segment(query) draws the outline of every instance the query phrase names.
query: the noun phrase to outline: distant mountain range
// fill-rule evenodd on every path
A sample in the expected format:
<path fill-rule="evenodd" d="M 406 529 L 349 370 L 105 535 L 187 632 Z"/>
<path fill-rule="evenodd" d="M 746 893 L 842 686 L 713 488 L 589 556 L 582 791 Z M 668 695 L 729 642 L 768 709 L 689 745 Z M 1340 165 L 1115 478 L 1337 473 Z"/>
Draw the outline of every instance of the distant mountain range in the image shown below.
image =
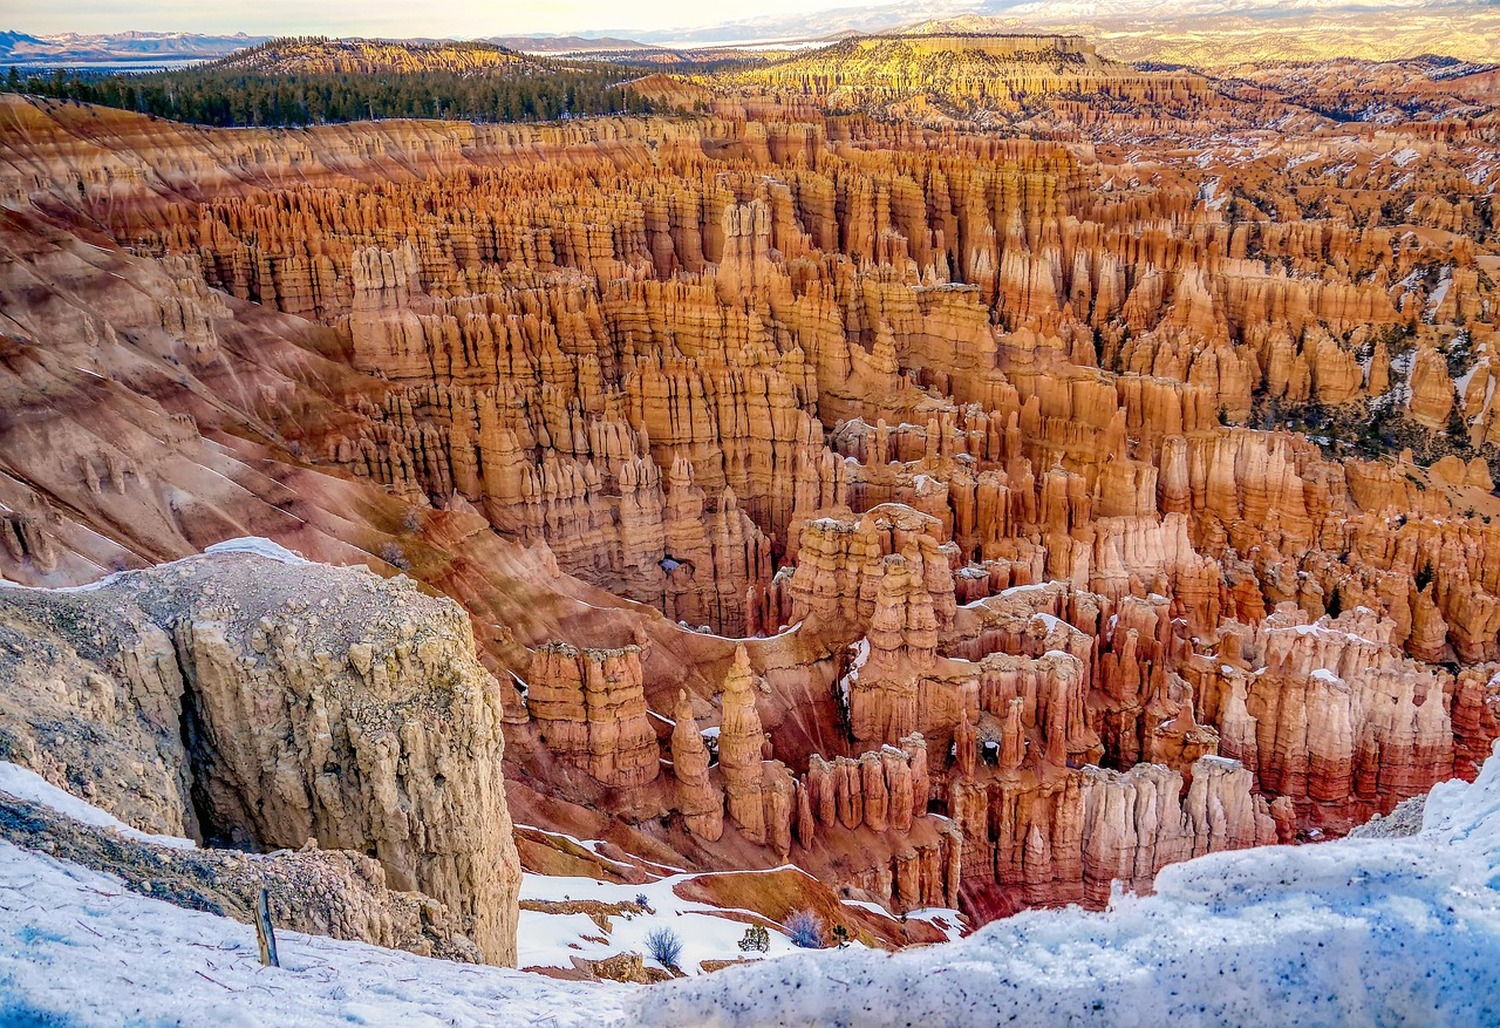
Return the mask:
<path fill-rule="evenodd" d="M 863 7 L 808 11 L 800 14 L 771 15 L 699 27 L 631 33 L 638 38 L 654 44 L 670 46 L 697 46 L 728 43 L 762 43 L 782 41 L 830 41 L 845 35 L 885 32 L 915 22 L 987 12 L 985 4 L 969 0 L 919 0 L 913 3 L 878 3 Z"/>
<path fill-rule="evenodd" d="M 111 34 L 81 34 L 33 35 L 15 31 L 0 31 L 0 64 L 25 66 L 58 65 L 76 66 L 96 64 L 118 66 L 138 63 L 144 67 L 221 57 L 239 49 L 265 42 L 269 37 L 238 33 L 230 35 L 208 35 L 192 33 L 127 32 Z"/>
<path fill-rule="evenodd" d="M 597 36 L 561 35 L 490 36 L 482 40 L 531 54 L 645 53 L 655 48 L 831 42 L 848 35 L 899 32 L 1081 32 L 1098 42 L 1100 53 L 1120 60 L 1194 64 L 1203 67 L 1226 67 L 1240 60 L 1278 54 L 1292 60 L 1334 56 L 1386 59 L 1435 52 L 1473 61 L 1500 61 L 1500 0 L 916 0 L 761 17 L 677 30 L 636 31 L 624 26 Z M 145 68 L 219 58 L 270 39 L 266 36 L 139 32 L 41 35 L 0 30 L 0 65 Z"/>
<path fill-rule="evenodd" d="M 534 54 L 593 53 L 658 49 L 654 45 L 636 40 L 609 36 L 589 37 L 574 35 L 553 36 L 549 35 L 532 35 L 528 36 L 497 36 L 485 37 L 483 41 L 492 43 L 517 51 Z"/>
<path fill-rule="evenodd" d="M 0 67 L 11 64 L 26 67 L 103 65 L 117 68 L 136 64 L 147 67 L 221 58 L 241 49 L 266 42 L 273 37 L 243 34 L 211 35 L 192 33 L 127 32 L 111 34 L 77 34 L 35 35 L 17 31 L 0 31 Z M 569 35 L 531 35 L 523 36 L 493 36 L 479 40 L 526 53 L 539 54 L 635 52 L 659 49 L 655 45 L 628 38 Z M 410 40 L 410 42 L 443 42 L 439 40 Z"/>
<path fill-rule="evenodd" d="M 1182 25 L 1197 20 L 1239 15 L 1274 23 L 1297 23 L 1323 16 L 1369 16 L 1373 13 L 1407 12 L 1420 18 L 1483 16 L 1500 12 L 1500 0 L 918 0 L 910 3 L 879 3 L 865 7 L 812 10 L 798 14 L 768 16 L 676 30 L 630 32 L 636 38 L 662 45 L 704 45 L 710 43 L 761 43 L 773 41 L 822 40 L 852 33 L 877 33 L 901 30 L 921 24 L 973 19 L 991 23 L 989 30 L 1038 31 L 1060 28 L 1093 29 L 1092 35 L 1100 35 L 1105 28 L 1130 29 L 1150 24 Z M 1400 32 L 1401 25 L 1380 26 L 1370 22 L 1369 28 Z"/>

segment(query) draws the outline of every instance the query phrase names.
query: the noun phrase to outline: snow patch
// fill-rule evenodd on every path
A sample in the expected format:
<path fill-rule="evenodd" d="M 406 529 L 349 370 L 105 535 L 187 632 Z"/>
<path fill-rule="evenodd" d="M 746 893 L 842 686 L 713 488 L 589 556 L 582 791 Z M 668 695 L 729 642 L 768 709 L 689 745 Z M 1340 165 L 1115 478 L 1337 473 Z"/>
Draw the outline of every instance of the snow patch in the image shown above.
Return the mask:
<path fill-rule="evenodd" d="M 24 801 L 44 806 L 66 817 L 90 826 L 106 829 L 140 842 L 178 849 L 195 849 L 197 844 L 188 839 L 142 832 L 124 823 L 105 811 L 58 788 L 30 770 L 8 762 L 0 761 L 0 791 Z"/>
<path fill-rule="evenodd" d="M 1041 621 L 1046 627 L 1048 633 L 1061 627 L 1071 628 L 1071 626 L 1062 621 L 1054 615 L 1044 612 L 1038 611 L 1031 614 L 1031 619 Z"/>
<path fill-rule="evenodd" d="M 566 982 L 513 970 L 456 963 L 363 944 L 281 930 L 276 932 L 281 968 L 261 967 L 253 927 L 229 919 L 178 907 L 129 892 L 116 879 L 0 841 L 0 1022 L 82 1026 L 181 1024 L 230 1026 L 363 1024 L 368 1025 L 422 1025 L 536 1024 L 584 1028 L 623 1023 L 634 988 L 613 983 Z"/>
<path fill-rule="evenodd" d="M 855 654 L 846 672 L 838 681 L 838 687 L 845 709 L 849 707 L 852 688 L 858 684 L 860 671 L 868 661 L 871 650 L 871 645 L 867 637 L 861 637 L 855 647 Z"/>
<path fill-rule="evenodd" d="M 268 539 L 261 537 L 242 537 L 210 545 L 203 550 L 204 554 L 241 553 L 249 553 L 287 564 L 311 564 L 307 559 Z"/>
<path fill-rule="evenodd" d="M 644 955 L 648 966 L 661 967 L 650 955 L 645 936 L 662 926 L 672 929 L 683 943 L 680 969 L 688 975 L 704 974 L 699 964 L 706 960 L 758 960 L 799 952 L 788 936 L 773 926 L 769 930 L 770 950 L 765 953 L 741 951 L 738 944 L 750 923 L 763 923 L 766 919 L 752 911 L 717 907 L 680 898 L 674 888 L 698 876 L 690 873 L 673 874 L 645 884 L 620 884 L 601 882 L 585 877 L 544 876 L 524 874 L 519 898 L 546 902 L 591 901 L 607 904 L 632 904 L 644 898 L 648 913 L 627 908 L 621 915 L 610 914 L 611 930 L 606 932 L 588 915 L 522 910 L 518 938 L 520 967 L 570 967 L 573 955 L 593 960 L 629 950 Z M 725 914 L 739 915 L 738 921 Z"/>

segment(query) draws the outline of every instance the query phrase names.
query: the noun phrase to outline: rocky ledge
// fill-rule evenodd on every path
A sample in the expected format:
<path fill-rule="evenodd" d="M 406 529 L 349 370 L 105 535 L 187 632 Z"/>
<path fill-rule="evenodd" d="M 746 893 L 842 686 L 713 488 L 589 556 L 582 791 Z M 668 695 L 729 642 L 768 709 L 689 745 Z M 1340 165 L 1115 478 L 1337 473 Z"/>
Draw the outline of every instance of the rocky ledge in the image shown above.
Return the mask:
<path fill-rule="evenodd" d="M 45 842 L 71 858 L 241 915 L 259 884 L 282 882 L 277 906 L 289 926 L 406 948 L 514 965 L 520 871 L 503 786 L 500 710 L 494 678 L 477 663 L 469 620 L 455 602 L 423 595 L 412 580 L 308 563 L 270 544 L 250 544 L 114 577 L 81 589 L 0 588 L 0 758 L 15 762 L 142 830 L 189 838 L 213 849 L 170 856 L 53 822 L 24 803 L 6 803 L 0 834 L 24 846 Z M 273 858 L 246 855 L 279 848 L 309 851 Z"/>

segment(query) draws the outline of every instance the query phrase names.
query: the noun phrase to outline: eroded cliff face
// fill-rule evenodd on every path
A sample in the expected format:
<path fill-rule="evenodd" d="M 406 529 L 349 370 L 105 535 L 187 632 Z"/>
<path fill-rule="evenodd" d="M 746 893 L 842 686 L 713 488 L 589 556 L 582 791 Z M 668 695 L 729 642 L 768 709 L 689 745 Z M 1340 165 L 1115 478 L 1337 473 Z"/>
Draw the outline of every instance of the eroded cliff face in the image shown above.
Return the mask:
<path fill-rule="evenodd" d="M 476 660 L 467 618 L 453 601 L 422 596 L 409 578 L 387 583 L 368 572 L 223 552 L 129 573 L 84 590 L 0 589 L 0 614 L 7 638 L 4 740 L 7 756 L 142 828 L 225 847 L 259 849 L 315 847 L 349 851 L 379 863 L 379 887 L 431 896 L 489 963 L 514 964 L 519 869 L 504 792 L 499 686 Z"/>
<path fill-rule="evenodd" d="M 743 105 L 736 116 L 508 128 L 396 122 L 282 133 L 215 133 L 6 98 L 0 191 L 33 204 L 0 219 L 7 320 L 0 569 L 18 582 L 63 585 L 244 533 L 267 535 L 317 558 L 408 572 L 466 605 L 484 661 L 500 680 L 489 710 L 506 735 L 510 801 L 519 818 L 677 866 L 719 870 L 794 862 L 852 896 L 902 909 L 960 902 L 981 918 L 1049 902 L 1103 903 L 1113 879 L 1145 890 L 1161 865 L 1199 853 L 1340 831 L 1454 774 L 1470 776 L 1499 731 L 1500 567 L 1491 464 L 1500 432 L 1494 376 L 1494 145 L 1483 127 L 1414 126 L 1228 141 L 1185 120 L 1131 142 L 1014 139 L 825 115 L 800 104 Z M 222 737 L 207 819 L 254 835 L 264 819 L 370 840 L 395 875 L 424 873 L 398 843 L 403 822 L 377 805 L 237 807 L 268 766 L 317 783 L 298 743 Z M 237 644 L 208 627 L 162 628 L 195 688 L 218 697 Z M 131 801 L 151 816 L 199 816 L 166 757 Z M 348 690 L 381 694 L 380 660 L 347 642 Z M 268 629 L 262 686 L 272 698 L 301 688 Z M 220 712 L 192 715 L 211 736 Z"/>

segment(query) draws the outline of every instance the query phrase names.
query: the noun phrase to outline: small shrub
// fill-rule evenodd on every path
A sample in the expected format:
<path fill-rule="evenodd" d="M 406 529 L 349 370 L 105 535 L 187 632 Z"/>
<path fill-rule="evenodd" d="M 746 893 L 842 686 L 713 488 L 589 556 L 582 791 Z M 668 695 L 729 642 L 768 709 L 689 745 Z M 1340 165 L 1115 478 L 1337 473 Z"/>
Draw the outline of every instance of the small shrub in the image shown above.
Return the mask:
<path fill-rule="evenodd" d="M 750 925 L 746 930 L 744 935 L 737 945 L 743 952 L 757 951 L 766 953 L 769 949 L 769 932 L 764 926 L 756 925 Z"/>
<path fill-rule="evenodd" d="M 803 948 L 820 949 L 825 946 L 822 920 L 810 910 L 802 910 L 794 913 L 787 918 L 784 927 L 793 944 Z"/>
<path fill-rule="evenodd" d="M 640 893 L 635 897 L 634 901 L 637 906 L 643 909 L 649 909 L 649 900 L 646 894 Z"/>
<path fill-rule="evenodd" d="M 409 570 L 410 566 L 403 549 L 397 542 L 387 540 L 380 548 L 380 557 L 387 563 L 403 571 Z"/>
<path fill-rule="evenodd" d="M 671 969 L 677 968 L 683 947 L 682 941 L 675 931 L 668 927 L 662 926 L 651 931 L 646 937 L 646 945 L 652 958 L 665 967 Z"/>
<path fill-rule="evenodd" d="M 832 931 L 833 941 L 838 948 L 844 948 L 850 944 L 851 938 L 848 929 L 842 924 L 836 924 Z"/>

